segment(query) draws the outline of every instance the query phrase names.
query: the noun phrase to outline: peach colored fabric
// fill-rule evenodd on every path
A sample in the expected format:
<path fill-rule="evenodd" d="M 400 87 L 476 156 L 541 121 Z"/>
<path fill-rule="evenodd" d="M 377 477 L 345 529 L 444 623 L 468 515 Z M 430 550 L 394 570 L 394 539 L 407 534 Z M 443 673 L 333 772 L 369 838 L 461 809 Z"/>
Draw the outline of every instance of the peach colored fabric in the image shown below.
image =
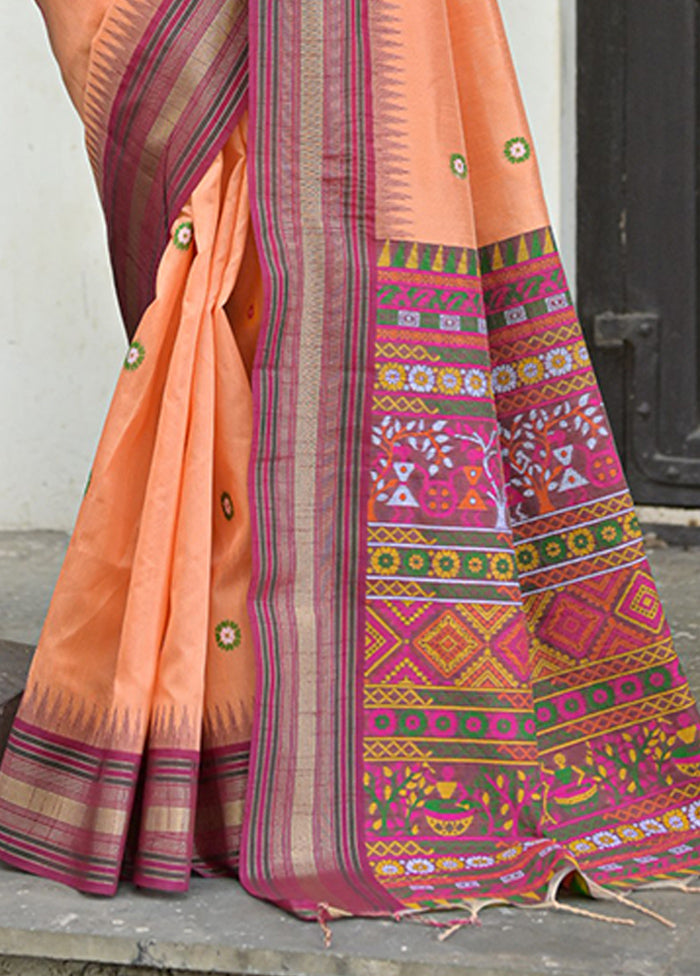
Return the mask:
<path fill-rule="evenodd" d="M 121 376 L 95 463 L 91 487 L 84 503 L 42 639 L 52 646 L 50 663 L 39 653 L 29 682 L 61 699 L 64 710 L 84 697 L 86 673 L 91 673 L 90 698 L 97 714 L 128 715 L 137 742 L 144 735 L 149 715 L 176 715 L 182 745 L 198 745 L 204 699 L 212 710 L 232 707 L 243 736 L 248 728 L 254 679 L 246 603 L 250 571 L 249 525 L 246 480 L 252 432 L 250 376 L 262 300 L 262 282 L 249 220 L 245 151 L 247 125 L 244 120 L 197 189 L 183 217 L 193 220 L 196 252 L 167 248 L 159 271 L 156 297 L 135 337 L 145 350 L 143 365 Z M 376 57 L 377 236 L 477 246 L 547 222 L 535 167 L 500 167 L 497 176 L 488 172 L 485 158 L 512 136 L 529 136 L 495 1 L 472 5 L 456 0 L 441 0 L 427 18 L 422 7 L 376 0 L 371 27 Z M 58 60 L 73 100 L 81 107 L 90 63 L 97 56 L 114 0 L 92 0 L 77 6 L 69 0 L 40 0 Z M 242 624 L 242 650 L 235 655 L 198 655 L 198 648 L 212 648 L 217 621 L 229 619 Z M 445 165 L 453 152 L 465 156 L 474 180 L 445 179 Z M 230 494 L 235 508 L 234 531 L 217 532 L 221 493 Z M 104 669 L 89 668 L 96 653 L 105 658 Z M 455 64 L 450 51 L 469 51 L 469 57 Z"/>
<path fill-rule="evenodd" d="M 145 315 L 136 337 L 146 352 L 142 366 L 121 376 L 95 463 L 92 484 L 84 503 L 42 639 L 52 645 L 51 662 L 39 654 L 29 684 L 49 688 L 68 708 L 84 696 L 86 673 L 95 674 L 89 696 L 98 714 L 128 714 L 137 739 L 143 736 L 149 715 L 177 712 L 182 744 L 198 744 L 205 691 L 210 708 L 231 706 L 244 735 L 248 725 L 254 678 L 246 606 L 250 567 L 249 526 L 246 478 L 251 442 L 252 408 L 249 380 L 262 302 L 262 284 L 249 219 L 245 151 L 247 124 L 244 120 L 197 189 L 185 214 L 193 221 L 196 252 L 167 248 L 159 271 L 156 299 Z M 476 246 L 547 222 L 535 166 L 500 167 L 497 175 L 488 172 L 485 160 L 514 135 L 530 139 L 506 48 L 496 0 L 478 4 L 441 0 L 427 17 L 419 5 L 376 0 L 372 12 L 375 77 L 378 236 Z M 99 53 L 114 0 L 39 0 L 71 97 L 81 107 L 90 63 Z M 206 662 L 195 650 L 212 644 L 217 620 L 238 620 L 243 630 L 242 650 L 235 655 L 209 655 Z M 235 508 L 234 531 L 217 532 L 217 507 L 221 493 L 230 494 Z M 446 162 L 454 152 L 464 155 L 474 180 L 445 179 Z M 105 657 L 104 669 L 88 668 L 96 653 Z M 470 56 L 455 64 L 451 51 L 468 51 Z"/>
<path fill-rule="evenodd" d="M 36 0 L 44 16 L 53 50 L 60 66 L 67 89 L 76 107 L 81 110 L 93 42 L 113 0 L 49 0 Z"/>
<path fill-rule="evenodd" d="M 462 0 L 439 0 L 430 5 L 429 14 L 424 4 L 374 0 L 371 7 L 373 58 L 374 137 L 376 146 L 377 228 L 378 237 L 477 247 L 548 224 L 548 216 L 535 166 L 492 167 L 489 163 L 510 138 L 523 137 L 533 145 L 510 58 L 496 0 L 475 3 Z M 465 156 L 472 178 L 467 181 L 445 179 L 447 161 L 455 153 Z"/>
<path fill-rule="evenodd" d="M 111 745 L 116 728 L 120 748 L 140 746 L 150 720 L 149 741 L 157 747 L 162 730 L 170 747 L 199 748 L 204 704 L 213 723 L 218 707 L 229 710 L 228 743 L 232 725 L 243 740 L 249 731 L 254 680 L 246 604 L 250 567 L 247 473 L 253 411 L 247 371 L 259 321 L 259 270 L 249 247 L 249 207 L 245 157 L 247 124 L 245 117 L 202 181 L 177 224 L 192 221 L 195 245 L 184 251 L 170 244 L 159 269 L 156 298 L 141 322 L 134 348 L 141 364 L 121 374 L 97 453 L 92 476 L 41 639 L 51 654 L 38 653 L 28 682 L 28 702 L 37 701 L 36 721 L 59 709 L 63 728 L 98 746 Z M 237 621 L 243 634 L 235 655 L 220 653 L 215 644 L 215 625 L 226 618 Z M 246 311 L 235 318 L 242 354 L 223 307 Z M 219 501 L 224 491 L 233 500 L 234 518 L 226 519 Z"/>

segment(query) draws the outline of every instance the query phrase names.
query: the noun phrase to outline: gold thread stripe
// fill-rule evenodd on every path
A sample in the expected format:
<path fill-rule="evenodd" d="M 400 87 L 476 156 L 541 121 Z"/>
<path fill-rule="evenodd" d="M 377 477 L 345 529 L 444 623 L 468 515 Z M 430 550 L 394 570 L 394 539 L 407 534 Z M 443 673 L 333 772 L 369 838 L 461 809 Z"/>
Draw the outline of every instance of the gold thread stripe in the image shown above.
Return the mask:
<path fill-rule="evenodd" d="M 325 243 L 321 189 L 323 153 L 324 29 L 323 3 L 319 0 L 304 0 L 299 9 L 302 54 L 300 92 L 299 206 L 304 262 L 298 369 L 299 389 L 295 459 L 294 509 L 295 567 L 295 608 L 297 632 L 299 676 L 296 723 L 297 761 L 291 820 L 291 861 L 298 877 L 317 875 L 312 817 L 315 805 L 315 753 L 317 722 L 316 650 L 318 637 L 314 615 L 314 540 L 316 520 L 315 480 L 319 407 L 325 276 Z"/>

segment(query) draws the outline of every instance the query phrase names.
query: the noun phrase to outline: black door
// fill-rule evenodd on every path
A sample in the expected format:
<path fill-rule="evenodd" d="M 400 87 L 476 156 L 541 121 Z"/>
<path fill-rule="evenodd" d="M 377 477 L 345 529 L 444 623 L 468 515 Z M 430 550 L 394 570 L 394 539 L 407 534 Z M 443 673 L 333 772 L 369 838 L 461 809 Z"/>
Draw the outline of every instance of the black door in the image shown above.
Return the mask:
<path fill-rule="evenodd" d="M 581 0 L 578 5 L 578 297 L 583 323 L 634 496 L 637 503 L 700 506 L 700 203 L 699 101 L 700 95 L 700 3 L 696 0 Z"/>

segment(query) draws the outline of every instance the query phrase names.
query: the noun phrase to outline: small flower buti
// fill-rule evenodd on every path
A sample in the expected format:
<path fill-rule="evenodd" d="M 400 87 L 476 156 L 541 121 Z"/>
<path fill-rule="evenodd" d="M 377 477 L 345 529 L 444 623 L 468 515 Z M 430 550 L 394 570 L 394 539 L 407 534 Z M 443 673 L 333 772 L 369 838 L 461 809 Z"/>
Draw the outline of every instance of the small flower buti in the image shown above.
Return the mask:
<path fill-rule="evenodd" d="M 505 158 L 512 164 L 518 164 L 526 161 L 531 157 L 532 151 L 529 143 L 524 137 L 520 136 L 509 139 L 505 144 L 504 149 Z"/>
<path fill-rule="evenodd" d="M 465 157 L 460 153 L 453 153 L 450 158 L 450 167 L 454 175 L 458 178 L 463 180 L 467 178 L 468 172 L 468 167 Z"/>
<path fill-rule="evenodd" d="M 194 235 L 193 230 L 193 225 L 191 221 L 185 220 L 176 225 L 173 234 L 173 242 L 176 248 L 183 251 L 189 249 L 192 243 Z"/>
<path fill-rule="evenodd" d="M 216 645 L 222 650 L 227 652 L 235 649 L 240 646 L 242 638 L 242 634 L 240 626 L 235 622 L 228 620 L 224 620 L 216 626 L 215 635 Z"/>
<path fill-rule="evenodd" d="M 135 340 L 130 345 L 124 361 L 124 368 L 128 371 L 134 371 L 140 367 L 144 360 L 146 352 L 145 348 L 141 342 Z"/>

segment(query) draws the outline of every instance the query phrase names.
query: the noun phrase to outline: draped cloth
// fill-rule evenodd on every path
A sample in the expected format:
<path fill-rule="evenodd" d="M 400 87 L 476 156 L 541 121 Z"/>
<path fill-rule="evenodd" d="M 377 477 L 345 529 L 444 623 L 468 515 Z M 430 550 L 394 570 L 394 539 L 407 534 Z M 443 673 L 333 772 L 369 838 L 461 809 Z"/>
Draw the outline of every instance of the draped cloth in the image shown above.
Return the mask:
<path fill-rule="evenodd" d="M 700 741 L 698 719 L 646 561 L 637 521 L 547 218 L 532 143 L 495 0 L 444 0 L 428 5 L 372 0 L 115 0 L 80 4 L 41 0 L 52 43 L 81 116 L 107 222 L 115 279 L 130 343 L 75 529 L 0 773 L 0 856 L 9 863 L 94 893 L 111 894 L 124 874 L 146 887 L 184 891 L 192 874 L 238 874 L 248 891 L 303 916 L 388 915 L 462 905 L 547 902 L 566 878 L 596 895 L 653 884 L 683 884 L 700 864 Z"/>

